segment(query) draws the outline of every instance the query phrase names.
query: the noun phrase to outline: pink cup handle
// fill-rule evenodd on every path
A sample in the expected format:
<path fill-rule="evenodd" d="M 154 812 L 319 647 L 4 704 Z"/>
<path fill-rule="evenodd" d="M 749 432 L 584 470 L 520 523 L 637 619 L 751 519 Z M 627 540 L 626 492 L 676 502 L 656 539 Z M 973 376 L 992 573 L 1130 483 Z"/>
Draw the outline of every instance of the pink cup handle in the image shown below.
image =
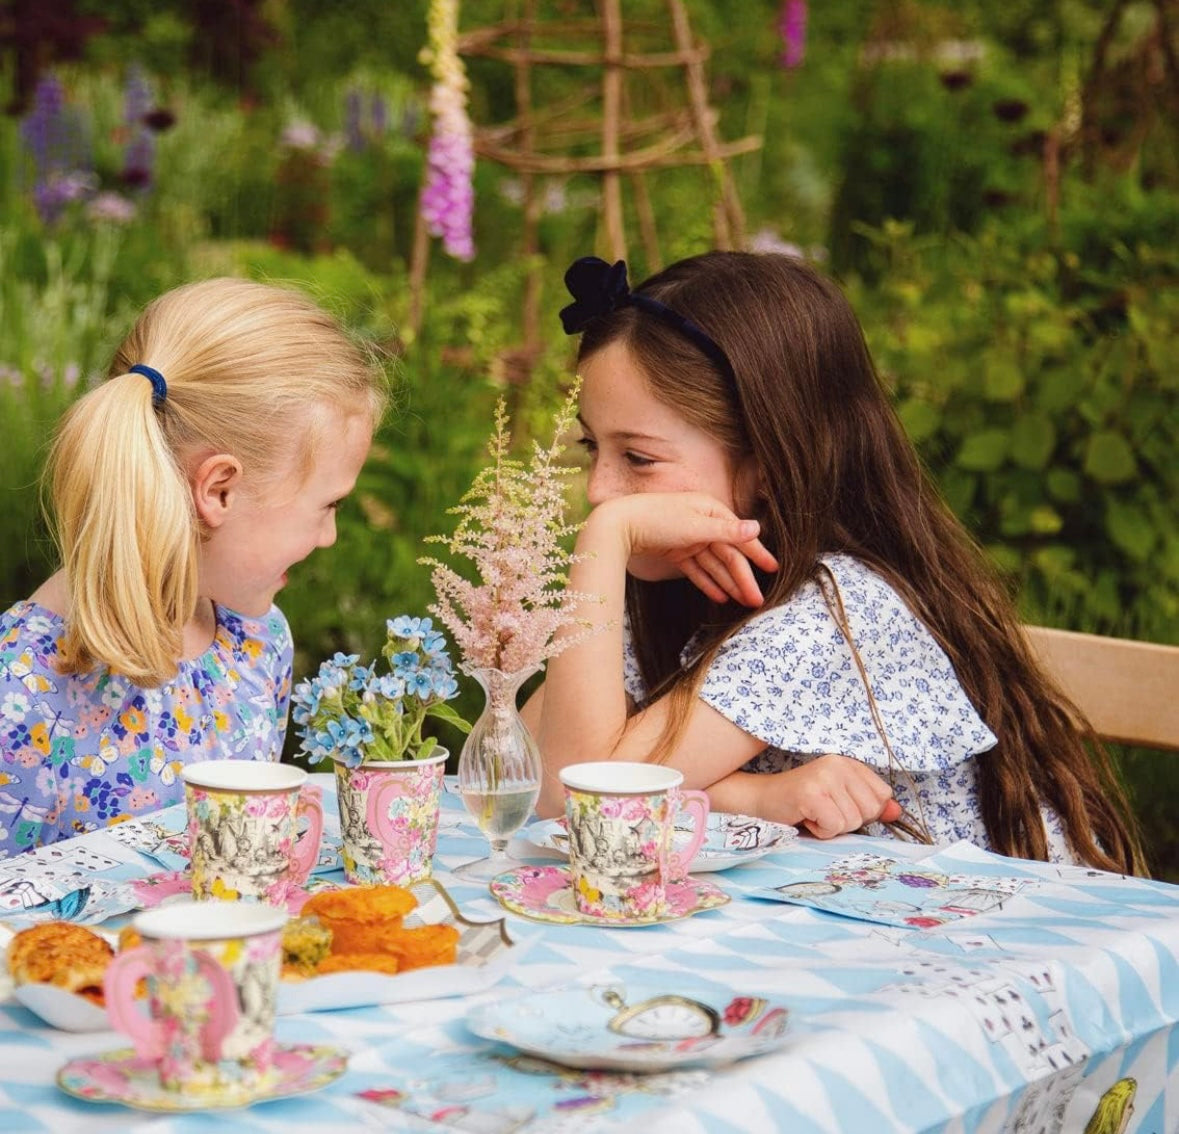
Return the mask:
<path fill-rule="evenodd" d="M 402 793 L 402 784 L 398 778 L 392 777 L 379 782 L 370 790 L 367 799 L 366 819 L 369 829 L 378 840 L 385 844 L 392 842 L 397 838 L 390 824 L 388 809 L 388 802 Z"/>
<path fill-rule="evenodd" d="M 297 817 L 305 815 L 309 821 L 307 829 L 294 845 L 291 868 L 292 880 L 297 886 L 305 883 L 318 860 L 323 828 L 322 790 L 317 785 L 306 785 L 301 789 L 296 813 Z"/>
<path fill-rule="evenodd" d="M 141 946 L 118 955 L 108 966 L 104 980 L 104 995 L 108 1017 L 113 1027 L 131 1037 L 137 1053 L 142 1059 L 159 1060 L 165 1053 L 165 1041 L 161 1025 L 138 1008 L 135 995 L 138 982 L 154 972 L 150 950 Z M 202 1057 L 210 1061 L 219 1060 L 222 1043 L 238 1024 L 236 989 L 229 974 L 206 950 L 197 950 L 193 954 L 203 975 L 210 984 L 210 1016 L 202 1030 Z"/>
<path fill-rule="evenodd" d="M 704 841 L 707 834 L 707 820 L 710 808 L 709 796 L 704 792 L 693 790 L 680 790 L 677 794 L 678 805 L 685 810 L 693 813 L 695 817 L 693 835 L 687 846 L 681 850 L 673 851 L 671 855 L 671 878 L 682 879 L 687 875 L 691 864 Z"/>

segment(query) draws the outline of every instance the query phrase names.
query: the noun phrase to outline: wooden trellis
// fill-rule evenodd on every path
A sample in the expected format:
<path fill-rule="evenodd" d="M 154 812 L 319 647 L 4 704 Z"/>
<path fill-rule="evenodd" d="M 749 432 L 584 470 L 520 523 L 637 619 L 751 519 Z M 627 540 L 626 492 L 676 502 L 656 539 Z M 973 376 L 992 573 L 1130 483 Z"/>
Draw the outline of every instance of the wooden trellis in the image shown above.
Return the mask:
<path fill-rule="evenodd" d="M 623 22 L 620 0 L 599 0 L 597 19 L 538 20 L 536 0 L 519 0 L 503 23 L 464 32 L 459 41 L 460 55 L 501 60 L 513 68 L 516 115 L 508 122 L 474 129 L 476 157 L 493 161 L 518 173 L 522 187 L 522 256 L 536 258 L 546 178 L 586 173 L 600 179 L 604 254 L 615 260 L 628 257 L 623 185 L 629 190 L 647 267 L 655 271 L 663 264 L 646 177 L 653 170 L 690 166 L 703 166 L 712 191 L 714 243 L 720 249 L 740 246 L 745 219 L 728 160 L 761 147 L 762 138 L 752 135 L 728 143 L 717 136 L 716 113 L 709 103 L 705 66 L 711 50 L 694 38 L 683 0 L 667 0 L 668 26 Z M 579 91 L 555 103 L 539 106 L 534 91 L 535 72 L 544 66 L 587 71 L 591 78 Z M 535 268 L 528 276 L 523 303 L 525 342 L 521 353 L 526 366 L 539 348 L 541 272 Z M 634 82 L 641 73 L 678 68 L 682 82 L 662 87 L 681 93 L 675 104 L 648 109 Z M 420 226 L 411 267 L 416 323 L 430 242 Z"/>

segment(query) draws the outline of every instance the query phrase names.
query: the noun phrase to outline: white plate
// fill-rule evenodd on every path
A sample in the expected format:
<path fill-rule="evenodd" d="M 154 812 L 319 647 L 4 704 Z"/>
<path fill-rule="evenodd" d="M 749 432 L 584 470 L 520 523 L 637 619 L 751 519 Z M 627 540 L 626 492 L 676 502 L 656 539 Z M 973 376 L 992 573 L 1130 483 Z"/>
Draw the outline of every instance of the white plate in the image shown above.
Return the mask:
<path fill-rule="evenodd" d="M 718 1066 L 768 1051 L 784 1043 L 788 1009 L 746 990 L 734 990 L 683 975 L 675 980 L 611 981 L 565 989 L 550 989 L 477 1005 L 467 1014 L 467 1027 L 479 1036 L 504 1042 L 524 1052 L 560 1064 L 579 1068 L 630 1071 L 660 1071 L 693 1066 Z"/>
<path fill-rule="evenodd" d="M 446 922 L 455 923 L 460 930 L 456 964 L 418 969 L 396 974 L 357 971 L 327 974 L 300 980 L 283 980 L 279 987 L 277 1011 L 282 1014 L 410 1002 L 464 995 L 491 987 L 537 941 L 536 934 L 516 940 L 508 934 L 504 918 L 482 922 L 470 921 L 461 914 L 453 899 L 437 881 L 431 879 L 411 887 L 420 903 L 404 920 L 407 925 Z M 12 997 L 53 1027 L 75 1033 L 110 1029 L 105 1009 L 72 992 L 46 984 L 22 984 L 12 989 Z"/>
<path fill-rule="evenodd" d="M 689 873 L 721 871 L 759 858 L 774 851 L 784 849 L 798 836 L 797 828 L 746 815 L 710 811 L 705 840 L 689 866 Z M 533 847 L 551 857 L 568 858 L 568 842 L 564 817 L 534 822 L 521 832 L 522 838 Z M 677 845 L 684 846 L 690 836 L 690 827 L 677 825 L 675 839 Z"/>

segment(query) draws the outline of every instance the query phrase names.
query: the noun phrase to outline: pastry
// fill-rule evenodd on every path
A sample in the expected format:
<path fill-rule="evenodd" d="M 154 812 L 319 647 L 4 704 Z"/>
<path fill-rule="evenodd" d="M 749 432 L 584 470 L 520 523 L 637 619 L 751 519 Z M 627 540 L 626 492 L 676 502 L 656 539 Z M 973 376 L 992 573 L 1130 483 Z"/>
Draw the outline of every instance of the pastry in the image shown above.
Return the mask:
<path fill-rule="evenodd" d="M 404 916 L 417 906 L 417 900 L 408 890 L 394 885 L 374 885 L 323 891 L 312 894 L 302 907 L 302 915 L 313 915 L 332 932 L 332 952 L 336 954 L 385 952 L 379 941 L 389 932 L 400 928 Z"/>
<path fill-rule="evenodd" d="M 394 974 L 400 971 L 398 957 L 385 953 L 344 953 L 330 955 L 321 960 L 315 970 L 316 975 L 352 971 L 367 971 Z"/>
<path fill-rule="evenodd" d="M 39 924 L 17 932 L 8 945 L 7 956 L 9 970 L 15 983 L 49 983 L 85 997 L 98 1004 L 103 1004 L 103 985 L 106 969 L 114 954 L 114 949 L 105 938 L 82 926 L 67 922 L 53 921 Z"/>
<path fill-rule="evenodd" d="M 459 932 L 455 926 L 448 924 L 432 924 L 407 928 L 403 927 L 382 936 L 379 940 L 381 950 L 397 957 L 401 972 L 427 966 L 451 964 L 455 962 Z"/>

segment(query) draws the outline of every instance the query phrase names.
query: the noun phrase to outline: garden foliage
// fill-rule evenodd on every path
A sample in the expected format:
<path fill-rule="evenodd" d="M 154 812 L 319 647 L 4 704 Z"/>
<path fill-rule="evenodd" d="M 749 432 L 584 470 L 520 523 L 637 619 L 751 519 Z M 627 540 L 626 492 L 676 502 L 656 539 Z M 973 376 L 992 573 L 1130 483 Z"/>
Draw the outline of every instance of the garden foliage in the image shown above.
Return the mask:
<path fill-rule="evenodd" d="M 753 247 L 794 247 L 819 260 L 847 286 L 901 418 L 944 494 L 1001 566 L 1029 619 L 1176 642 L 1179 634 L 1179 243 L 1179 119 L 1143 64 L 1154 5 L 1125 3 L 1100 70 L 1094 56 L 1114 6 L 1094 0 L 847 1 L 832 4 L 687 0 L 694 29 L 713 46 L 707 69 L 720 135 L 764 134 L 764 149 L 733 162 Z M 216 23 L 218 5 L 175 0 L 76 6 L 89 21 L 68 62 L 37 27 L 23 29 L 0 58 L 9 112 L 0 122 L 0 605 L 28 595 L 52 565 L 35 486 L 52 421 L 99 374 L 137 309 L 158 292 L 192 277 L 230 272 L 307 287 L 388 365 L 397 395 L 352 499 L 340 510 L 338 543 L 299 566 L 281 600 L 295 631 L 297 680 L 335 653 L 371 655 L 390 612 L 424 609 L 433 597 L 422 546 L 481 467 L 497 397 L 507 395 L 520 445 L 542 430 L 570 382 L 571 349 L 557 327 L 562 272 L 574 257 L 600 251 L 598 182 L 583 174 L 544 181 L 538 255 L 526 261 L 516 244 L 522 221 L 519 177 L 482 160 L 474 168 L 475 259 L 466 263 L 432 247 L 420 326 L 411 334 L 409 271 L 428 144 L 427 0 L 243 3 L 236 33 Z M 667 169 L 648 179 L 663 261 L 709 247 L 714 170 Z M 501 60 L 469 59 L 469 111 L 476 126 L 505 122 L 516 113 L 513 72 Z M 537 68 L 538 106 L 572 103 L 601 73 Z M 539 266 L 549 336 L 524 351 L 522 315 L 525 276 Z M 648 39 L 667 32 L 663 0 L 628 0 L 624 13 Z M 687 105 L 678 72 L 653 73 L 641 106 Z M 1175 826 L 1162 815 L 1150 834 L 1160 868 L 1179 872 Z M 1175 775 L 1138 769 L 1140 807 L 1174 795 Z M 497 0 L 466 0 L 461 29 L 496 23 L 511 8 Z M 589 0 L 541 0 L 536 9 L 546 20 L 594 19 Z M 632 279 L 654 267 L 633 239 Z M 1101 130 L 1081 147 L 1081 105 Z M 459 706 L 472 716 L 481 698 L 465 689 Z M 1048 137 L 1073 138 L 1048 161 Z M 21 49 L 40 74 L 17 65 Z M 1104 103 L 1093 91 L 1108 74 Z"/>

